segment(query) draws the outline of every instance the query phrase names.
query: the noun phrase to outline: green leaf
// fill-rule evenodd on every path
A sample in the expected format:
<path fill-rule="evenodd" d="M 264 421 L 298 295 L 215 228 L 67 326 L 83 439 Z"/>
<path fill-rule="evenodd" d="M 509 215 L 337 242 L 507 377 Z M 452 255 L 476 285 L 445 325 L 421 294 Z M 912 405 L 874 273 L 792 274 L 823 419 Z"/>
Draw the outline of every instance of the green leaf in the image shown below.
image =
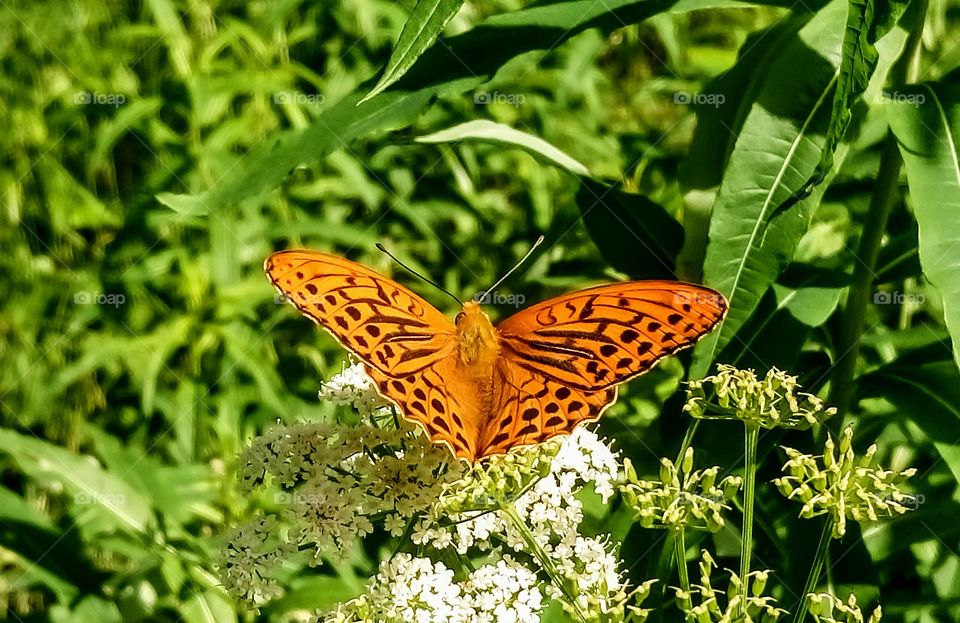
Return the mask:
<path fill-rule="evenodd" d="M 819 196 L 808 197 L 773 221 L 768 220 L 774 208 L 789 197 L 805 181 L 816 165 L 829 115 L 827 104 L 837 79 L 842 32 L 840 17 L 846 5 L 836 0 L 815 15 L 779 52 L 769 65 L 757 98 L 747 115 L 728 164 L 714 208 L 704 269 L 705 282 L 727 296 L 731 309 L 718 327 L 695 348 L 691 374 L 696 377 L 705 374 L 716 356 L 751 315 L 762 297 L 791 258 L 816 206 Z"/>
<path fill-rule="evenodd" d="M 900 89 L 896 98 L 890 98 L 887 108 L 890 126 L 897 139 L 904 162 L 911 200 L 919 228 L 919 257 L 924 274 L 942 297 L 944 318 L 952 340 L 955 362 L 960 367 L 960 256 L 955 245 L 960 237 L 960 162 L 960 87 L 957 83 L 960 73 L 956 71 L 936 83 L 927 83 Z"/>
<path fill-rule="evenodd" d="M 182 612 L 185 623 L 221 623 L 227 621 L 236 621 L 237 617 L 234 607 L 222 592 L 212 589 L 196 594 L 184 601 Z"/>
<path fill-rule="evenodd" d="M 356 139 L 410 126 L 435 95 L 459 93 L 476 88 L 513 57 L 530 51 L 551 49 L 587 29 L 596 28 L 605 34 L 665 11 L 680 13 L 711 7 L 742 7 L 743 3 L 730 0 L 577 0 L 534 6 L 491 17 L 470 31 L 438 42 L 431 46 L 390 90 L 360 103 L 359 96 L 351 96 L 329 107 L 307 128 L 282 132 L 240 158 L 211 189 L 192 195 L 165 193 L 156 196 L 166 206 L 188 216 L 202 215 L 259 199 L 279 185 L 294 167 L 318 162 L 329 151 L 349 146 Z"/>
<path fill-rule="evenodd" d="M 434 94 L 433 88 L 413 93 L 386 93 L 362 104 L 354 105 L 358 97 L 351 97 L 330 108 L 310 127 L 300 130 L 285 131 L 241 159 L 213 189 L 194 196 L 163 193 L 156 197 L 162 203 L 180 213 L 190 216 L 202 215 L 238 205 L 246 200 L 255 199 L 277 186 L 294 167 L 304 163 L 317 161 L 322 154 L 345 146 L 357 138 L 410 125 Z"/>
<path fill-rule="evenodd" d="M 149 504 L 142 494 L 117 476 L 105 470 L 91 457 L 78 455 L 40 439 L 19 434 L 9 430 L 0 430 L 0 452 L 7 454 L 12 458 L 23 472 L 35 481 L 48 484 L 56 483 L 71 496 L 78 523 L 89 525 L 104 531 L 120 528 L 129 532 L 143 533 L 153 520 Z"/>
<path fill-rule="evenodd" d="M 875 44 L 894 27 L 908 6 L 911 0 L 849 0 L 847 19 L 843 42 L 840 72 L 832 105 L 831 116 L 821 157 L 812 175 L 800 192 L 804 192 L 812 186 L 822 182 L 832 168 L 835 152 L 851 121 L 853 105 L 867 90 L 871 76 L 878 67 L 880 55 Z"/>
<path fill-rule="evenodd" d="M 960 453 L 957 448 L 960 426 L 960 374 L 952 361 L 944 360 L 924 363 L 907 358 L 903 358 L 858 378 L 857 398 L 884 398 L 893 404 L 899 413 L 916 423 L 931 440 L 956 479 L 960 482 Z M 928 361 L 929 355 L 922 358 Z"/>
<path fill-rule="evenodd" d="M 454 142 L 468 139 L 519 147 L 545 163 L 557 166 L 577 176 L 589 177 L 590 173 L 586 166 L 541 138 L 496 122 L 481 119 L 467 122 L 415 139 L 421 143 L 439 143 Z"/>
<path fill-rule="evenodd" d="M 360 102 L 365 102 L 383 91 L 400 79 L 421 55 L 438 37 L 447 23 L 455 16 L 464 0 L 418 0 L 413 12 L 405 24 L 385 70 L 378 82 Z"/>
<path fill-rule="evenodd" d="M 798 356 L 813 328 L 823 325 L 837 308 L 843 288 L 849 279 L 845 276 L 816 270 L 807 267 L 799 267 L 785 273 L 782 283 L 775 283 L 761 300 L 754 314 L 738 333 L 737 338 L 729 343 L 721 355 L 722 360 L 742 368 L 769 369 L 772 365 L 784 369 L 791 369 L 795 366 Z"/>
<path fill-rule="evenodd" d="M 696 115 L 697 125 L 687 154 L 681 162 L 678 171 L 678 179 L 685 203 L 683 222 L 685 233 L 684 246 L 677 259 L 677 273 L 682 279 L 701 281 L 708 234 L 711 210 L 729 158 L 748 112 L 756 98 L 768 66 L 785 43 L 793 37 L 809 17 L 782 20 L 771 27 L 750 35 L 740 49 L 735 65 L 704 86 L 702 93 L 712 97 L 699 99 L 704 103 L 691 105 Z M 720 104 L 706 104 L 711 101 Z"/>
<path fill-rule="evenodd" d="M 674 278 L 674 268 L 677 254 L 683 244 L 683 228 L 663 207 L 642 195 L 626 193 L 619 189 L 593 181 L 584 179 L 575 199 L 581 212 L 583 223 L 604 259 L 614 268 L 632 278 Z"/>

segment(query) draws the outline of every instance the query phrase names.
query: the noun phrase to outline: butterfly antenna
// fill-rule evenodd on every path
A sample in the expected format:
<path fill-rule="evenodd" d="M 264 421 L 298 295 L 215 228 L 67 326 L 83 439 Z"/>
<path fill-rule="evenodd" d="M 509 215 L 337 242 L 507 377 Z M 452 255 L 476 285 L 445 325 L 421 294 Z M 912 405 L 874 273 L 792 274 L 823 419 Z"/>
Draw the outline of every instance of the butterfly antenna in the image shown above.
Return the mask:
<path fill-rule="evenodd" d="M 486 290 L 480 300 L 482 304 L 488 296 L 525 262 L 544 241 L 544 236 L 540 235 L 533 245 L 523 257 L 505 274 L 492 286 Z"/>
<path fill-rule="evenodd" d="M 461 305 L 464 303 L 457 297 L 434 281 L 428 278 L 406 265 L 390 252 L 380 243 L 376 243 L 376 247 L 392 259 L 403 268 L 415 276 L 437 288 L 437 289 L 451 297 Z"/>

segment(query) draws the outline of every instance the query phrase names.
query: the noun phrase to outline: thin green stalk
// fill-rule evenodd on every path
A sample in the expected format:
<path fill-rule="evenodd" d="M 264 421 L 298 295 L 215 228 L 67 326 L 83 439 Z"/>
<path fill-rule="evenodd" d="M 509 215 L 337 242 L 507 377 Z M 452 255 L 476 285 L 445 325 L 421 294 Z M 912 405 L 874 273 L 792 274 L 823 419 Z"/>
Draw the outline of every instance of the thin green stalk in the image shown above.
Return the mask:
<path fill-rule="evenodd" d="M 681 589 L 689 595 L 691 589 L 687 567 L 685 537 L 684 528 L 674 530 L 674 541 L 675 545 L 676 561 Z"/>
<path fill-rule="evenodd" d="M 533 554 L 558 590 L 564 595 L 582 622 L 586 623 L 586 616 L 581 612 L 574 595 L 569 590 L 554 563 L 539 545 L 527 526 L 518 515 L 512 503 L 506 503 L 501 506 L 501 510 L 510 520 L 514 527 L 520 535 L 529 550 Z"/>
<path fill-rule="evenodd" d="M 821 571 L 829 549 L 829 545 L 832 538 L 833 524 L 833 519 L 828 516 L 823 528 L 820 540 L 813 562 L 810 572 L 808 576 L 802 593 L 800 597 L 800 603 L 796 610 L 796 615 L 794 619 L 794 623 L 801 623 L 806 615 L 808 607 L 807 595 L 811 593 L 815 590 L 820 577 Z"/>
<path fill-rule="evenodd" d="M 853 382 L 859 357 L 861 340 L 864 330 L 866 310 L 871 299 L 876 265 L 890 213 L 899 200 L 898 186 L 902 158 L 895 138 L 889 130 L 883 147 L 877 176 L 856 255 L 857 260 L 845 307 L 836 351 L 837 357 L 831 383 L 829 400 L 837 409 L 839 417 L 831 419 L 837 427 L 850 408 L 854 390 Z M 918 74 L 918 61 L 927 0 L 920 0 L 916 10 L 920 11 L 919 26 L 911 31 L 901 56 L 890 71 L 890 80 L 896 85 L 915 82 Z"/>
<path fill-rule="evenodd" d="M 681 445 L 679 453 L 675 462 L 678 466 L 681 462 L 696 433 L 701 421 L 700 419 L 693 419 L 688 427 Z"/>
<path fill-rule="evenodd" d="M 753 544 L 753 518 L 757 464 L 757 447 L 759 438 L 760 426 L 747 422 L 745 426 L 745 457 L 743 525 L 742 530 L 740 568 L 740 580 L 746 585 L 751 563 Z M 740 616 L 745 615 L 746 599 L 740 602 Z"/>

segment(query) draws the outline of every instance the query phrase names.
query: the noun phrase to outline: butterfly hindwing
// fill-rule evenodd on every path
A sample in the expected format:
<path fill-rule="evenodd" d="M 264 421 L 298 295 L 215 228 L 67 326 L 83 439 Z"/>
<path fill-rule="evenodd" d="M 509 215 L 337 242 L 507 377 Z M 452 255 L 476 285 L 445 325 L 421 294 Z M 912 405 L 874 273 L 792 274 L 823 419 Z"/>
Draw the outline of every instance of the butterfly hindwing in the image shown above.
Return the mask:
<path fill-rule="evenodd" d="M 464 381 L 457 354 L 455 353 L 424 369 L 398 378 L 389 376 L 371 367 L 366 368 L 368 373 L 377 385 L 381 394 L 395 404 L 405 418 L 420 424 L 433 442 L 447 444 L 458 458 L 474 461 L 478 455 L 477 441 L 479 423 L 483 420 L 480 412 L 481 400 L 477 394 L 475 385 Z"/>
<path fill-rule="evenodd" d="M 694 343 L 713 328 L 726 312 L 726 300 L 718 293 L 702 286 L 670 281 L 637 281 L 589 288 L 551 299 L 515 314 L 498 325 L 502 356 L 536 374 L 550 378 L 567 387 L 590 391 L 608 388 L 647 371 L 660 359 Z"/>
<path fill-rule="evenodd" d="M 566 385 L 546 376 L 537 374 L 507 358 L 502 358 L 498 361 L 494 374 L 491 417 L 481 434 L 479 452 L 481 456 L 504 453 L 517 446 L 539 443 L 557 435 L 570 434 L 579 423 L 597 420 L 604 410 L 616 401 L 617 389 L 612 387 L 595 391 L 587 391 Z"/>
<path fill-rule="evenodd" d="M 272 255 L 265 261 L 265 269 L 274 286 L 301 312 L 325 328 L 367 365 L 391 376 L 402 376 L 421 370 L 445 357 L 455 349 L 455 328 L 452 322 L 437 309 L 407 288 L 357 263 L 332 255 L 311 251 L 283 251 Z"/>

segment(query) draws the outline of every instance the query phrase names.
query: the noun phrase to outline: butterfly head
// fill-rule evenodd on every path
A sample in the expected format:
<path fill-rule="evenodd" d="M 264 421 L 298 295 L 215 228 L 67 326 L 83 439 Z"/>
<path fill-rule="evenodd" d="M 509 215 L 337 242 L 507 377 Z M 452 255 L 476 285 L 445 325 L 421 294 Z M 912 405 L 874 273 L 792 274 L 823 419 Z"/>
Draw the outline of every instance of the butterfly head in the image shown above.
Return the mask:
<path fill-rule="evenodd" d="M 481 309 L 480 304 L 474 301 L 469 301 L 464 304 L 463 311 L 457 314 L 455 321 L 461 358 L 467 366 L 482 366 L 492 364 L 498 354 L 498 341 L 496 331 L 488 315 Z"/>

